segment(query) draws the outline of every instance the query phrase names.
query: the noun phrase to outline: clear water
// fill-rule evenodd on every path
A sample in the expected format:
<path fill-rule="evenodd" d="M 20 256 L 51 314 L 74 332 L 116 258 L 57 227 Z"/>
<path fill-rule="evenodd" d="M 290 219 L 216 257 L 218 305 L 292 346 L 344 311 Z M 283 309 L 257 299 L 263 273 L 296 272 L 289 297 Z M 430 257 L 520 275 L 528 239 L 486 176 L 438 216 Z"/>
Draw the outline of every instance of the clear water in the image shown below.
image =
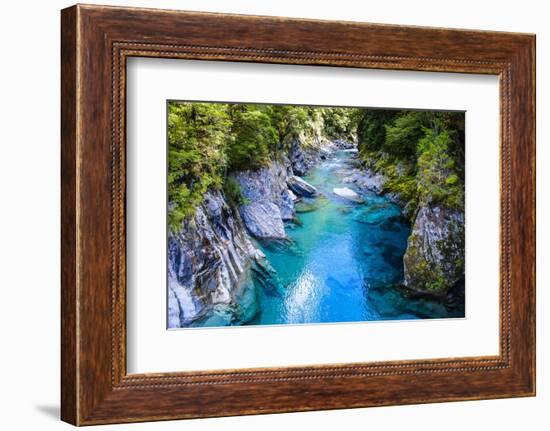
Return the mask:
<path fill-rule="evenodd" d="M 319 164 L 305 179 L 319 190 L 324 196 L 313 199 L 307 199 L 296 205 L 300 224 L 290 224 L 285 228 L 293 244 L 269 243 L 259 244 L 277 273 L 279 288 L 275 290 L 256 289 L 255 295 L 260 309 L 255 318 L 244 324 L 288 324 L 368 321 L 394 319 L 440 318 L 462 316 L 463 310 L 448 310 L 442 302 L 426 299 L 412 298 L 396 287 L 403 280 L 403 265 L 402 260 L 411 228 L 401 215 L 400 209 L 386 198 L 372 194 L 360 194 L 364 203 L 354 203 L 333 193 L 334 187 L 347 187 L 354 190 L 354 185 L 341 182 L 350 167 L 351 152 L 340 151 L 332 158 Z"/>

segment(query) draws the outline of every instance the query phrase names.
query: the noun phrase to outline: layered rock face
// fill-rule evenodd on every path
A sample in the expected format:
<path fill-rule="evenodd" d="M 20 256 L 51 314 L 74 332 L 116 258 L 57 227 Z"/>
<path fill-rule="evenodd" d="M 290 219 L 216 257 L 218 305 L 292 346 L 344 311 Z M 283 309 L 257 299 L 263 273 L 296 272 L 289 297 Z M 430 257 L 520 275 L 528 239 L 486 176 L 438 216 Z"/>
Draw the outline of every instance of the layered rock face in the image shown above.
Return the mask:
<path fill-rule="evenodd" d="M 284 239 L 286 236 L 284 225 L 279 207 L 273 203 L 268 201 L 261 202 L 255 202 L 243 206 L 240 210 L 241 215 L 251 235 L 257 238 L 266 239 Z"/>
<path fill-rule="evenodd" d="M 317 190 L 301 178 L 295 176 L 281 162 L 272 162 L 267 167 L 253 171 L 241 171 L 234 176 L 240 187 L 241 193 L 246 202 L 239 210 L 242 218 L 248 230 L 254 237 L 262 239 L 286 239 L 286 235 L 283 222 L 293 220 L 295 216 L 294 203 L 302 196 L 311 197 L 317 195 Z"/>
<path fill-rule="evenodd" d="M 333 151 L 341 147 L 335 143 L 336 142 L 341 143 L 342 148 L 348 145 L 346 141 L 337 141 L 333 142 L 323 138 L 321 135 L 316 135 L 312 138 L 313 142 L 306 146 L 302 137 L 294 137 L 291 142 L 288 155 L 290 164 L 294 173 L 299 176 L 306 175 L 313 166 L 321 160 L 323 160 L 330 156 Z"/>
<path fill-rule="evenodd" d="M 404 278 L 405 286 L 412 290 L 437 296 L 445 296 L 454 285 L 464 277 L 464 216 L 462 212 L 435 205 L 426 205 L 419 208 L 412 230 L 404 257 Z"/>
<path fill-rule="evenodd" d="M 168 236 L 168 327 L 175 328 L 185 326 L 214 310 L 219 319 L 230 321 L 236 314 L 241 319 L 251 319 L 257 312 L 256 304 L 250 296 L 252 289 L 251 265 L 264 265 L 264 255 L 252 245 L 240 221 L 226 203 L 221 192 L 211 191 L 205 195 L 204 202 L 198 207 L 194 219 L 185 221 L 179 234 Z M 248 296 L 248 301 L 236 301 L 237 296 Z"/>
<path fill-rule="evenodd" d="M 289 190 L 287 184 L 288 173 L 286 168 L 282 163 L 273 162 L 266 167 L 255 171 L 250 170 L 239 172 L 234 176 L 239 185 L 241 193 L 246 203 L 240 207 L 240 213 L 247 228 L 254 237 L 266 239 L 282 239 L 287 237 L 284 228 L 284 221 L 294 219 L 294 202 L 296 198 Z"/>

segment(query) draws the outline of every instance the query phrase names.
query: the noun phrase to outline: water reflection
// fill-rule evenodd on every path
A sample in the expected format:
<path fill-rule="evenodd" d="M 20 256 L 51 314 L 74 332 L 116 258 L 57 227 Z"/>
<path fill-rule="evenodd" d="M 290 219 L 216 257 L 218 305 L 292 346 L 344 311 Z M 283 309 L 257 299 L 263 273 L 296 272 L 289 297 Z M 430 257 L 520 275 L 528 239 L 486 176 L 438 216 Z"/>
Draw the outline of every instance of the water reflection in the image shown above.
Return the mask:
<path fill-rule="evenodd" d="M 284 299 L 284 311 L 287 323 L 299 323 L 318 320 L 316 314 L 319 307 L 319 301 L 322 295 L 322 286 L 311 271 L 305 269 L 299 276 L 297 281 L 290 286 Z"/>

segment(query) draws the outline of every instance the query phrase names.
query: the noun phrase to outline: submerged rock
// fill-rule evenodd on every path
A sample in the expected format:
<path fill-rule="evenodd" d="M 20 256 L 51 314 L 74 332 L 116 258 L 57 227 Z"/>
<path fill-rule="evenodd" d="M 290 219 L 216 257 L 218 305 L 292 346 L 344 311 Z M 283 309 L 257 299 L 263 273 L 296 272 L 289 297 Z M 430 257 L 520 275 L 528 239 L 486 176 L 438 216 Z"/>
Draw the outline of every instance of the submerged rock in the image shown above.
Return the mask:
<path fill-rule="evenodd" d="M 281 296 L 282 292 L 282 287 L 277 276 L 276 272 L 267 259 L 256 259 L 252 266 L 252 270 L 256 277 L 257 283 L 264 291 L 267 295 L 272 296 Z"/>
<path fill-rule="evenodd" d="M 339 196 L 344 198 L 358 203 L 362 203 L 363 199 L 354 191 L 346 187 L 342 188 L 333 188 L 333 193 Z"/>
<path fill-rule="evenodd" d="M 395 218 L 400 218 L 400 211 L 398 207 L 389 203 L 377 203 L 375 204 L 367 205 L 360 209 L 355 215 L 354 220 L 360 223 L 372 225 L 376 225 L 387 221 L 391 221 Z"/>
<path fill-rule="evenodd" d="M 304 198 L 301 202 L 296 203 L 295 208 L 298 214 L 302 213 L 306 213 L 310 212 L 315 211 L 325 206 L 328 202 L 327 198 L 323 196 L 319 196 L 318 198 Z"/>
<path fill-rule="evenodd" d="M 405 286 L 411 290 L 436 296 L 445 296 L 454 285 L 464 279 L 464 216 L 462 212 L 435 205 L 426 205 L 420 207 L 416 216 L 411 235 L 409 236 L 407 248 L 404 258 L 404 270 Z"/>
<path fill-rule="evenodd" d="M 289 178 L 287 182 L 288 186 L 296 195 L 304 197 L 313 197 L 319 194 L 318 190 L 313 186 L 301 178 L 294 175 Z"/>

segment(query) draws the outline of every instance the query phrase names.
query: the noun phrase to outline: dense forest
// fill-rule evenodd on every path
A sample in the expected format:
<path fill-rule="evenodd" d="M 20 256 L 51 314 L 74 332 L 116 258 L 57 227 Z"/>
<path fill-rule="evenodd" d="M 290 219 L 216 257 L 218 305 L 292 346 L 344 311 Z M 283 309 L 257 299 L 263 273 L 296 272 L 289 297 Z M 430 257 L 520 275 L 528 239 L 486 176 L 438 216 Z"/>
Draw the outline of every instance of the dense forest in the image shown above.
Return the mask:
<path fill-rule="evenodd" d="M 168 114 L 169 163 L 168 194 L 170 204 L 169 223 L 172 230 L 178 230 L 184 217 L 191 217 L 208 189 L 222 189 L 230 200 L 238 204 L 242 201 L 237 185 L 228 174 L 233 171 L 258 169 L 288 153 L 292 139 L 299 137 L 303 146 L 314 145 L 313 137 L 319 134 L 331 139 L 356 141 L 363 164 L 376 172 L 382 172 L 387 179 L 384 185 L 384 193 L 394 193 L 405 205 L 405 213 L 412 218 L 419 203 L 441 204 L 453 209 L 464 210 L 464 115 L 460 112 L 450 112 L 319 107 L 280 105 L 208 103 L 169 103 Z"/>

